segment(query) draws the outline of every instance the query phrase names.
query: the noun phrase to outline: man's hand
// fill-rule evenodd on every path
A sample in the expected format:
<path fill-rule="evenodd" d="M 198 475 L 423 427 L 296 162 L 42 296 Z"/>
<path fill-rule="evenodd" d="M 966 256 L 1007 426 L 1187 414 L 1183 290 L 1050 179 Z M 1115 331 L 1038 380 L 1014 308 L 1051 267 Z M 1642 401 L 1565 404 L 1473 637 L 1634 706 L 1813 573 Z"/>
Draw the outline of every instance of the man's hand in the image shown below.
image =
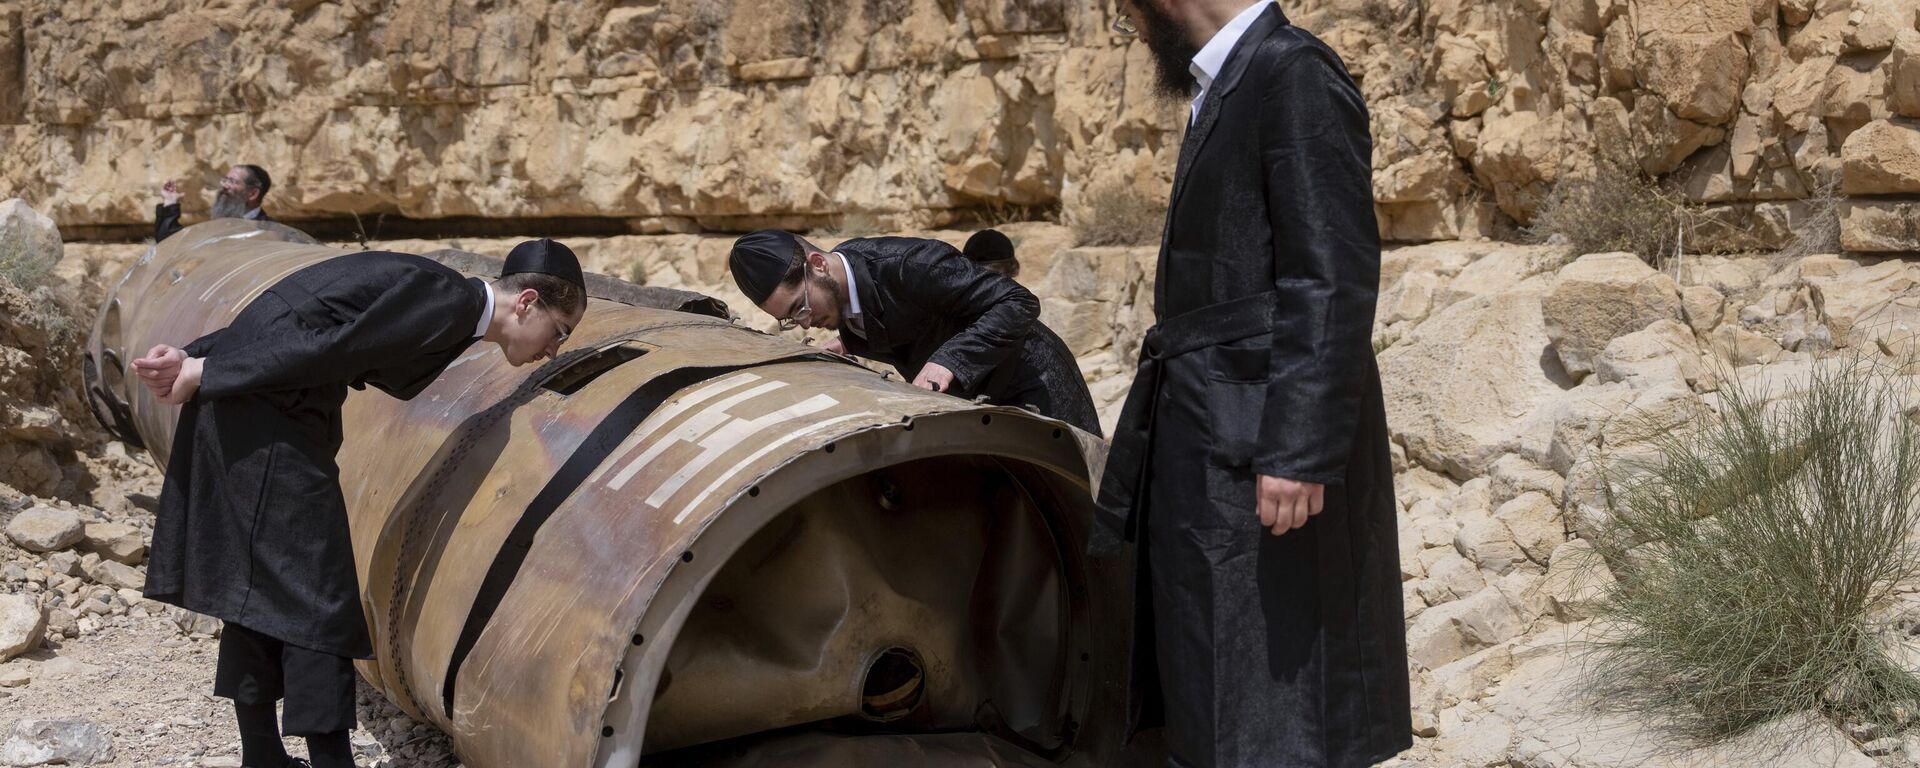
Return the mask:
<path fill-rule="evenodd" d="M 178 203 L 181 198 L 181 193 L 176 182 L 170 179 L 164 183 L 161 189 L 161 198 L 164 205 L 173 205 Z"/>
<path fill-rule="evenodd" d="M 1317 483 L 1302 482 L 1276 477 L 1260 475 L 1257 481 L 1257 508 L 1261 522 L 1275 537 L 1305 525 L 1309 517 L 1321 513 L 1324 503 L 1324 486 Z"/>
<path fill-rule="evenodd" d="M 182 404 L 191 399 L 199 386 L 203 360 L 199 358 L 189 358 L 183 350 L 166 345 L 157 345 L 150 350 L 147 356 L 133 361 L 132 365 L 137 376 L 155 397 L 165 404 L 175 405 Z"/>
<path fill-rule="evenodd" d="M 821 343 L 820 348 L 825 351 L 836 354 L 843 355 L 847 355 L 845 343 L 838 335 Z"/>
<path fill-rule="evenodd" d="M 916 386 L 938 392 L 946 392 L 950 390 L 955 377 L 953 371 L 937 363 L 927 362 L 912 383 Z"/>

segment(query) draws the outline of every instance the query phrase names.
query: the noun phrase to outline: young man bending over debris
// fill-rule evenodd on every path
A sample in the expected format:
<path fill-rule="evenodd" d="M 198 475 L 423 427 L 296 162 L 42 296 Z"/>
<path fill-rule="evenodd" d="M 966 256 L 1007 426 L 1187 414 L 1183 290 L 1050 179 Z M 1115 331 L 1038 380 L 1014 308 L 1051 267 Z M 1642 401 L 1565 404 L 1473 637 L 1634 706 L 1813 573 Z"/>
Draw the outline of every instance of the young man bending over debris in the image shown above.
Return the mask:
<path fill-rule="evenodd" d="M 284 732 L 305 737 L 315 768 L 352 768 L 349 731 L 356 724 L 352 659 L 372 657 L 335 457 L 342 444 L 341 410 L 349 387 L 372 385 L 400 399 L 412 399 L 477 340 L 497 343 L 514 366 L 553 356 L 583 316 L 586 302 L 582 271 L 572 251 L 557 242 L 543 240 L 521 243 L 507 258 L 501 279 L 490 284 L 416 255 L 371 251 L 332 259 L 296 272 L 265 291 L 227 326 L 179 348 L 160 344 L 132 364 L 141 381 L 161 401 L 182 406 L 157 517 L 145 595 L 226 621 L 217 662 L 215 695 L 234 699 L 245 767 L 303 766 L 284 751 L 274 703 L 285 697 Z"/>

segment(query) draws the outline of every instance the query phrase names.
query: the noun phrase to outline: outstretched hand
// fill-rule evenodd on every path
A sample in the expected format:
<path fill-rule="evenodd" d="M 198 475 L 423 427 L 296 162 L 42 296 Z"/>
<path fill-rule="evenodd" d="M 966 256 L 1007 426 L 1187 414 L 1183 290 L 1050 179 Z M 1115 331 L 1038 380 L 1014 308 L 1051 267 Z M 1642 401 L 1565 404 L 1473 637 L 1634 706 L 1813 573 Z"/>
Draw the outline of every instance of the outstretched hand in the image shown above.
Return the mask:
<path fill-rule="evenodd" d="M 164 205 L 173 205 L 178 203 L 182 196 L 176 181 L 170 179 L 164 183 L 161 189 L 161 198 Z"/>
<path fill-rule="evenodd" d="M 912 382 L 914 386 L 938 392 L 948 392 L 951 388 L 954 381 L 955 375 L 951 370 L 937 363 L 928 362 L 924 365 L 919 373 Z"/>
<path fill-rule="evenodd" d="M 155 397 L 165 404 L 178 405 L 190 400 L 199 387 L 202 359 L 189 357 L 183 350 L 162 344 L 152 348 L 147 356 L 133 361 L 132 366 L 137 376 Z"/>
<path fill-rule="evenodd" d="M 1257 505 L 1260 521 L 1273 535 L 1278 536 L 1305 525 L 1309 517 L 1319 514 L 1324 506 L 1324 485 L 1317 483 L 1303 482 L 1260 474 L 1257 481 Z"/>

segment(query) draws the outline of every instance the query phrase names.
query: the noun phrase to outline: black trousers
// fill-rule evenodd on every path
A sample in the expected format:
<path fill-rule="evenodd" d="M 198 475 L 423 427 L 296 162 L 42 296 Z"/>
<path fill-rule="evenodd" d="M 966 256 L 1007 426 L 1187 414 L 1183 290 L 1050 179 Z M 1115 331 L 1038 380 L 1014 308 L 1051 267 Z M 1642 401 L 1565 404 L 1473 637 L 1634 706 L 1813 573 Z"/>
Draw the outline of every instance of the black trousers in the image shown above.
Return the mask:
<path fill-rule="evenodd" d="M 285 698 L 282 731 L 286 736 L 314 736 L 348 730 L 356 725 L 354 672 L 351 659 L 293 645 L 237 624 L 227 623 L 223 630 L 216 669 L 215 696 L 229 698 L 242 705 L 270 704 Z"/>

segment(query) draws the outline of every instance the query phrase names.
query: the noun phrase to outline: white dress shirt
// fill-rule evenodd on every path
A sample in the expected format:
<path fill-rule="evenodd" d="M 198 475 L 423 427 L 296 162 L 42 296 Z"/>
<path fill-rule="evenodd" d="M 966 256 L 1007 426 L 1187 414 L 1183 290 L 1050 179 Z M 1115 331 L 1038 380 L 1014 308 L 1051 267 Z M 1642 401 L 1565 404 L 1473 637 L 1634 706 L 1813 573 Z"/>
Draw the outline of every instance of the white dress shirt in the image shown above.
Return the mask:
<path fill-rule="evenodd" d="M 475 337 L 484 337 L 492 320 L 495 308 L 495 300 L 492 286 L 483 282 L 482 292 L 483 304 L 483 311 L 474 334 Z"/>
<path fill-rule="evenodd" d="M 1217 32 L 1190 62 L 1189 70 L 1195 79 L 1194 95 L 1190 107 L 1190 123 L 1196 120 L 1210 85 L 1216 79 L 1238 41 L 1274 0 L 1257 0 L 1242 11 Z"/>
<path fill-rule="evenodd" d="M 856 282 L 855 274 L 844 254 L 836 252 L 832 254 L 840 258 L 846 278 L 848 291 L 850 299 L 850 306 L 847 319 L 847 329 L 864 339 L 865 338 L 863 317 Z"/>

